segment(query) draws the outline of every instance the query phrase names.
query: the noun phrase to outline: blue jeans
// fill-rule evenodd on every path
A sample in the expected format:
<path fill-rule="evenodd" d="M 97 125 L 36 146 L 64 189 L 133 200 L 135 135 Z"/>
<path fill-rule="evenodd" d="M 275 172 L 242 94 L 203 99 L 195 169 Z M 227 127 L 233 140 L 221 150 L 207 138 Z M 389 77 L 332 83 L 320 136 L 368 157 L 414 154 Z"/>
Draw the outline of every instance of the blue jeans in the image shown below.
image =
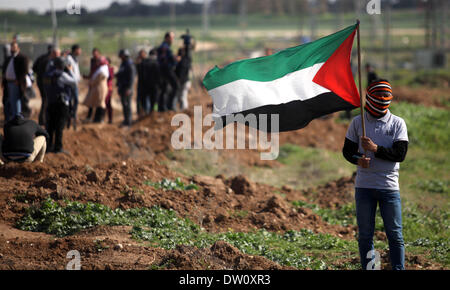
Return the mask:
<path fill-rule="evenodd" d="M 393 270 L 404 270 L 404 242 L 402 232 L 402 222 L 401 207 L 400 192 L 396 190 L 390 190 L 363 188 L 355 188 L 356 211 L 359 234 L 358 242 L 362 269 L 366 269 L 368 261 L 372 260 L 367 258 L 367 253 L 374 249 L 373 238 L 375 226 L 375 219 L 377 203 L 379 203 L 381 215 L 383 219 L 386 234 L 388 239 L 391 265 Z"/>
<path fill-rule="evenodd" d="M 4 112 L 5 114 L 5 118 L 6 122 L 12 119 L 17 115 L 21 113 L 21 106 L 20 89 L 18 85 L 16 83 L 12 82 L 8 82 L 7 85 L 7 89 L 8 95 L 5 104 Z"/>

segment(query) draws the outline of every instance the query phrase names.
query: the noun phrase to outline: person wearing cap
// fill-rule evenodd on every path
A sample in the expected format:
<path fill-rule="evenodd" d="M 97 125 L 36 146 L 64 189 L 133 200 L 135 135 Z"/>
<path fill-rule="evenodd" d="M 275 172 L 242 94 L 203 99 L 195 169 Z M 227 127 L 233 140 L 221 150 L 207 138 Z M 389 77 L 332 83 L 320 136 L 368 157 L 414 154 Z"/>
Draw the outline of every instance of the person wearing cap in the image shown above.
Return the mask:
<path fill-rule="evenodd" d="M 131 126 L 132 118 L 131 104 L 133 91 L 132 92 L 132 88 L 134 83 L 135 74 L 135 67 L 130 57 L 129 50 L 123 49 L 119 51 L 118 57 L 122 60 L 119 70 L 116 74 L 116 78 L 117 82 L 118 92 L 120 96 L 123 109 L 124 121 L 122 122 L 122 126 Z"/>
<path fill-rule="evenodd" d="M 408 147 L 408 137 L 406 124 L 403 119 L 391 113 L 388 108 L 393 97 L 391 85 L 387 80 L 378 80 L 368 85 L 364 115 L 366 136 L 363 136 L 362 129 L 361 116 L 359 115 L 352 120 L 347 132 L 343 149 L 343 156 L 351 163 L 357 165 L 355 189 L 356 212 L 359 235 L 358 240 L 360 257 L 362 269 L 368 269 L 368 263 L 375 258 L 373 239 L 377 204 L 379 206 L 389 244 L 390 260 L 393 270 L 404 270 L 404 242 L 402 232 L 402 222 L 400 192 L 398 179 L 400 164 L 405 159 Z"/>
<path fill-rule="evenodd" d="M 68 153 L 63 148 L 63 131 L 69 116 L 69 107 L 74 89 L 77 84 L 77 81 L 72 71 L 69 63 L 60 57 L 55 57 L 52 66 L 45 76 L 46 80 L 45 85 L 46 95 L 48 99 L 47 114 L 47 123 L 46 128 L 49 135 L 49 139 L 47 151 L 58 153 Z"/>

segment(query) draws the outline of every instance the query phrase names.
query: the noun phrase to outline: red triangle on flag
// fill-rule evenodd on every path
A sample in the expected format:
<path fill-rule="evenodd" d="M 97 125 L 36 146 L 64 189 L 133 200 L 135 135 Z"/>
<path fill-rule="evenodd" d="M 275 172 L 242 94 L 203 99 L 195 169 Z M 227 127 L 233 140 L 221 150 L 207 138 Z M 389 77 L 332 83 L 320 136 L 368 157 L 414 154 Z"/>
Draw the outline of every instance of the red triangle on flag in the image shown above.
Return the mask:
<path fill-rule="evenodd" d="M 314 82 L 328 89 L 343 99 L 356 107 L 360 107 L 360 99 L 358 91 L 356 87 L 350 65 L 351 52 L 356 31 L 356 30 L 341 44 L 322 66 L 313 79 Z"/>

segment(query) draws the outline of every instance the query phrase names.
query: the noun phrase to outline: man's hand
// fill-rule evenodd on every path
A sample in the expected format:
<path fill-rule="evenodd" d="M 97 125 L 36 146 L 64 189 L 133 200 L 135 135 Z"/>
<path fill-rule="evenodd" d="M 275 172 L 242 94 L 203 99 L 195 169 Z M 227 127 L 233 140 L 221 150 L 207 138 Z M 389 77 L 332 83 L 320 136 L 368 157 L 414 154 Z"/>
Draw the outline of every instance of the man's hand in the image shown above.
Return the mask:
<path fill-rule="evenodd" d="M 365 156 L 364 154 L 362 157 L 358 159 L 358 165 L 363 168 L 369 168 L 370 162 L 370 158 L 366 157 Z"/>
<path fill-rule="evenodd" d="M 364 150 L 372 151 L 373 152 L 377 152 L 378 146 L 378 145 L 373 142 L 369 137 L 361 137 L 361 146 L 362 146 Z"/>

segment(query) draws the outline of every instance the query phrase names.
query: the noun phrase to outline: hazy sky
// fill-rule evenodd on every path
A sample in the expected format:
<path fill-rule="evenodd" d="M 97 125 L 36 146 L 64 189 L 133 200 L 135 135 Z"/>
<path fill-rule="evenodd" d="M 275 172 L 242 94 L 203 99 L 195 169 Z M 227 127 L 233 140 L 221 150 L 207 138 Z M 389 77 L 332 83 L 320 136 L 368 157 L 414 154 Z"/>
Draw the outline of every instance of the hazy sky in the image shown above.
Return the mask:
<path fill-rule="evenodd" d="M 0 0 L 0 10 L 3 10 L 7 9 L 27 11 L 28 9 L 32 8 L 40 12 L 43 12 L 50 9 L 50 0 Z M 81 5 L 85 7 L 89 10 L 94 10 L 107 7 L 115 0 L 76 0 L 76 1 L 80 1 Z M 59 10 L 66 7 L 67 3 L 72 0 L 53 0 L 55 6 L 57 10 Z M 162 1 L 160 0 L 141 0 L 142 3 L 152 4 L 156 4 Z M 116 0 L 117 1 L 123 3 L 129 2 L 131 0 Z M 185 0 L 166 0 L 166 2 L 174 1 L 178 2 L 182 2 Z M 192 0 L 195 2 L 203 2 L 203 0 Z"/>

